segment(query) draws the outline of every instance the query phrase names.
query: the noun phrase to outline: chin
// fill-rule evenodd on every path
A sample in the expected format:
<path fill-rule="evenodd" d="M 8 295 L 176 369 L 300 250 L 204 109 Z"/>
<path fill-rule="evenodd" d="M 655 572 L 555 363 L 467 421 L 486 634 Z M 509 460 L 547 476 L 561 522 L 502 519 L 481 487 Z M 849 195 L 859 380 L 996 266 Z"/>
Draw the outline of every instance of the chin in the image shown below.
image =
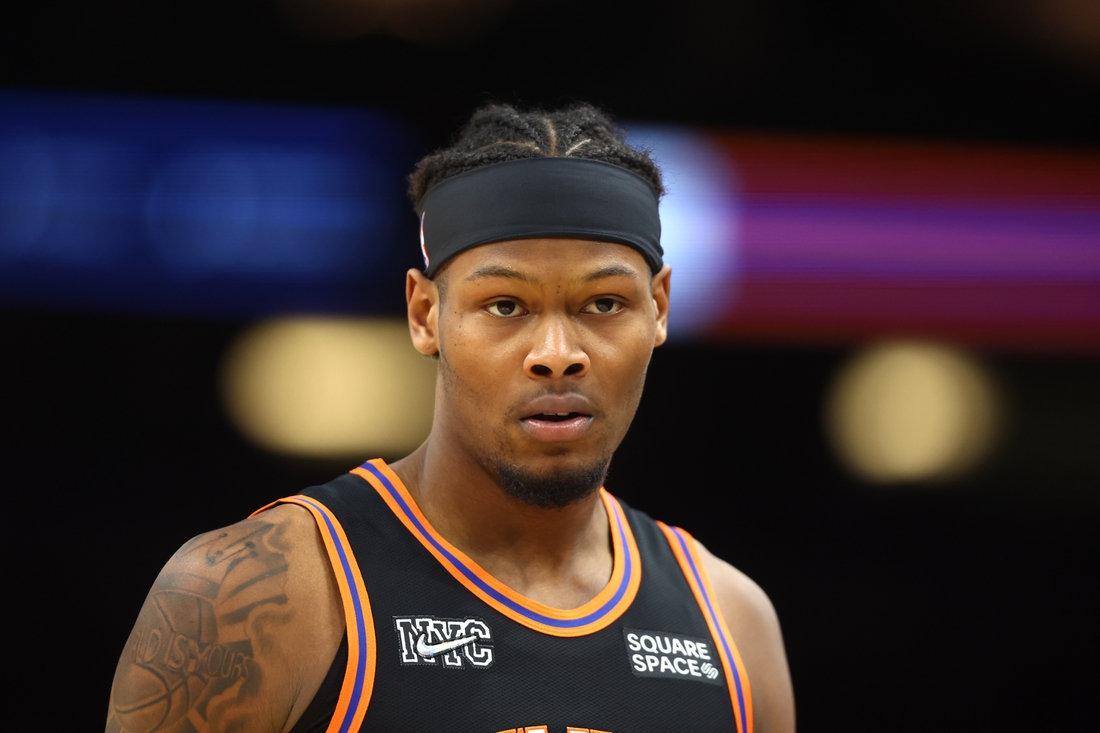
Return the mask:
<path fill-rule="evenodd" d="M 597 492 L 604 482 L 610 463 L 610 455 L 604 457 L 580 456 L 574 455 L 572 460 L 544 460 L 532 462 L 494 461 L 498 479 L 503 490 L 510 497 L 524 504 L 547 509 L 560 509 L 588 498 Z"/>

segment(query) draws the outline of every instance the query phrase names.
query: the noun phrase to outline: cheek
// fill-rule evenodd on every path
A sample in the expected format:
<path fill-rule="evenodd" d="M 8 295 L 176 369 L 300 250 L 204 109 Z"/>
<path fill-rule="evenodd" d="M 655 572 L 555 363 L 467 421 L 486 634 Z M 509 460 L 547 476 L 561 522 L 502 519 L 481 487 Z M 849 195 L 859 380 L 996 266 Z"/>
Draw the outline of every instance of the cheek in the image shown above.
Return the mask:
<path fill-rule="evenodd" d="M 621 439 L 629 428 L 637 411 L 643 391 L 646 373 L 646 364 L 644 360 L 640 363 L 632 361 L 628 368 L 624 362 L 616 369 L 605 368 L 600 375 L 600 401 L 606 415 L 609 419 L 604 426 L 609 433 Z"/>
<path fill-rule="evenodd" d="M 441 382 L 451 397 L 483 404 L 487 404 L 503 397 L 501 386 L 515 376 L 514 358 L 508 353 L 507 344 L 487 339 L 474 328 L 464 327 L 460 317 L 452 316 L 446 329 L 441 332 L 441 360 L 447 363 Z"/>
<path fill-rule="evenodd" d="M 654 335 L 652 330 L 639 325 L 624 333 L 615 334 L 616 338 L 601 339 L 590 352 L 594 369 L 607 374 L 610 387 L 619 393 L 630 393 L 640 389 L 653 351 Z"/>

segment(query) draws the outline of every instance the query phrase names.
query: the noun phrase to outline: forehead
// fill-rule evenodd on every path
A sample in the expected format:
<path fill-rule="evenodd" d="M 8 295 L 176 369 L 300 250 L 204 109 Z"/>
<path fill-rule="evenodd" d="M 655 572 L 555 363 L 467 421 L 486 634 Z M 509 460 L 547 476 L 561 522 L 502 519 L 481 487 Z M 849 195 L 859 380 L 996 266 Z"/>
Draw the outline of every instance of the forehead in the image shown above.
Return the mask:
<path fill-rule="evenodd" d="M 587 240 L 543 238 L 499 242 L 478 246 L 458 254 L 446 265 L 450 283 L 460 280 L 479 279 L 482 274 L 501 268 L 529 276 L 532 280 L 545 281 L 580 280 L 600 271 L 610 272 L 642 281 L 650 280 L 650 270 L 645 258 L 634 248 L 620 244 Z"/>

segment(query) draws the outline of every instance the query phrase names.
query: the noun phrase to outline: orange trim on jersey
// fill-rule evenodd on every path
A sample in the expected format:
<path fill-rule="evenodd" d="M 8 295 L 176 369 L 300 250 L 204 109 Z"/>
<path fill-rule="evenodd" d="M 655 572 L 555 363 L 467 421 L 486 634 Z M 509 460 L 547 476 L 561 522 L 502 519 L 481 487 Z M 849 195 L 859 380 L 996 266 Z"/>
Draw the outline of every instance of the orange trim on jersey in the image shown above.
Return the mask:
<path fill-rule="evenodd" d="M 684 530 L 670 527 L 659 520 L 658 525 L 666 537 L 703 614 L 722 662 L 739 733 L 753 733 L 753 717 L 751 691 L 748 675 L 731 633 L 724 619 L 694 538 Z"/>
<path fill-rule="evenodd" d="M 368 593 L 353 552 L 342 526 L 329 509 L 316 499 L 303 496 L 292 496 L 272 503 L 255 512 L 252 516 L 277 504 L 292 503 L 307 509 L 313 516 L 325 545 L 341 596 L 348 642 L 348 662 L 335 711 L 325 733 L 357 733 L 368 708 L 373 689 L 376 666 L 376 644 L 375 631 Z"/>
<path fill-rule="evenodd" d="M 499 582 L 441 536 L 429 523 L 402 482 L 384 462 L 379 459 L 371 461 L 351 472 L 369 482 L 403 524 L 443 566 L 452 576 L 484 602 L 513 621 L 545 634 L 562 637 L 577 637 L 597 632 L 617 620 L 634 600 L 641 580 L 640 554 L 623 509 L 610 494 L 601 488 L 601 497 L 610 523 L 614 559 L 611 580 L 597 596 L 579 608 L 566 610 L 552 608 L 526 598 Z"/>

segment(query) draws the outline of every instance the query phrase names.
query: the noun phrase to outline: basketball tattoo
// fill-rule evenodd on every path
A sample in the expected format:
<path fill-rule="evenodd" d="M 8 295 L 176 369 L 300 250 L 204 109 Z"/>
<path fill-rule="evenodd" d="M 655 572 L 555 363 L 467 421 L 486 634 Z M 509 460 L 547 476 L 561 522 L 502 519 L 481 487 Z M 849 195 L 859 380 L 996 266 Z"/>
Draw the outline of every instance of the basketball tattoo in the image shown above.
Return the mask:
<path fill-rule="evenodd" d="M 263 672 L 257 656 L 268 628 L 287 624 L 292 615 L 285 593 L 287 567 L 284 525 L 253 519 L 226 530 L 199 536 L 180 549 L 174 565 L 184 565 L 190 572 L 165 573 L 154 583 L 117 667 L 108 733 L 190 733 L 212 727 L 219 730 L 250 730 L 255 721 L 249 721 L 248 702 L 257 695 Z"/>

